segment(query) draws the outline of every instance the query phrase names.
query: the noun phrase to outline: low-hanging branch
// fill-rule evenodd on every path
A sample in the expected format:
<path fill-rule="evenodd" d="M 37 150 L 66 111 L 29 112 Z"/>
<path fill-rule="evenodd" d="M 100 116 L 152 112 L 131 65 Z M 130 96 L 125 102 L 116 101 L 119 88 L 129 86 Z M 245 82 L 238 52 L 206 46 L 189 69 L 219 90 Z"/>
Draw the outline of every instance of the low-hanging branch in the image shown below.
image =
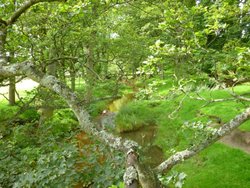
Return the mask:
<path fill-rule="evenodd" d="M 37 69 L 33 63 L 26 61 L 25 62 L 1 67 L 0 70 L 0 76 L 5 77 L 15 76 L 20 75 L 25 75 L 31 79 L 39 83 L 43 86 L 55 92 L 63 98 L 74 112 L 78 119 L 80 125 L 84 130 L 88 134 L 93 136 L 97 139 L 105 143 L 111 147 L 118 150 L 124 151 L 128 151 L 132 147 L 138 147 L 138 144 L 130 140 L 125 140 L 119 137 L 115 137 L 115 136 L 109 133 L 104 130 L 99 131 L 96 129 L 94 124 L 90 121 L 90 117 L 88 113 L 81 104 L 79 99 L 75 93 L 66 85 L 59 80 L 54 76 L 45 74 Z"/>
<path fill-rule="evenodd" d="M 224 136 L 229 133 L 234 129 L 238 127 L 243 123 L 249 119 L 250 119 L 250 108 L 247 108 L 245 111 L 240 114 L 236 116 L 230 121 L 222 126 L 213 133 L 199 144 L 188 149 L 178 152 L 170 157 L 165 161 L 158 166 L 155 170 L 157 174 L 166 173 L 173 168 L 172 167 L 181 162 L 195 155 L 201 151 L 205 149 L 212 144 Z"/>

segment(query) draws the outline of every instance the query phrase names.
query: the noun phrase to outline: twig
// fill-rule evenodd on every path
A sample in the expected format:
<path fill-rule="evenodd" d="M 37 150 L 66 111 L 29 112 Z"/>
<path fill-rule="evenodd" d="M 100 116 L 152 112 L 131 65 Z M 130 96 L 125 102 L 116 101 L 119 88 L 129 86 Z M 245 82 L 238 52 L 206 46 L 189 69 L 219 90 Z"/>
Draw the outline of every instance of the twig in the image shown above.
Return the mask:
<path fill-rule="evenodd" d="M 207 102 L 203 105 L 201 106 L 204 107 L 212 103 L 218 102 L 222 102 L 226 101 L 235 100 L 235 98 L 231 98 L 219 99 L 207 99 L 203 97 L 197 92 L 196 91 L 196 95 L 199 97 L 194 97 L 185 92 L 182 88 L 181 91 L 191 99 L 203 101 Z M 210 97 L 212 98 L 211 94 L 210 92 Z"/>
<path fill-rule="evenodd" d="M 0 95 L 4 97 L 7 101 L 9 101 L 8 97 L 4 96 L 6 95 L 2 93 L 0 93 Z"/>
<path fill-rule="evenodd" d="M 16 84 L 24 79 L 26 77 L 22 77 L 16 81 L 15 80 L 15 84 Z M 0 87 L 5 87 L 10 85 L 10 83 L 6 83 L 8 84 L 0 84 Z"/>
<path fill-rule="evenodd" d="M 174 117 L 174 113 L 175 114 L 180 110 L 187 95 L 185 95 L 181 100 L 179 103 L 178 107 L 170 114 L 167 116 L 171 119 L 175 119 L 177 117 Z"/>

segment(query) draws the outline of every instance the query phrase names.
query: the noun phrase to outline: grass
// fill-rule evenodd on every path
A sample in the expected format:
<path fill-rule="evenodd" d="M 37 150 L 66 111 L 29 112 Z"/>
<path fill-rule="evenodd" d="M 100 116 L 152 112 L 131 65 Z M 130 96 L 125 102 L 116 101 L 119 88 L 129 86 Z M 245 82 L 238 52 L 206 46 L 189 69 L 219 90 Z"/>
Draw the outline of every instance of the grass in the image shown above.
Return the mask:
<path fill-rule="evenodd" d="M 220 143 L 216 143 L 202 152 L 196 156 L 186 161 L 181 164 L 176 166 L 172 171 L 183 172 L 187 174 L 187 178 L 183 187 L 186 188 L 223 188 L 232 188 L 230 187 L 239 188 L 246 188 L 250 187 L 250 179 L 249 175 L 250 171 L 250 155 L 247 154 L 237 149 L 230 148 Z"/>
<path fill-rule="evenodd" d="M 9 106 L 7 101 L 5 100 L 0 100 L 0 112 L 1 116 L 0 117 L 0 121 L 2 121 L 6 119 L 10 118 L 16 113 L 19 108 L 20 107 L 14 106 Z"/>
<path fill-rule="evenodd" d="M 228 100 L 221 102 L 215 102 L 207 104 L 205 101 L 191 99 L 187 97 L 183 99 L 184 95 L 181 95 L 170 100 L 144 100 L 132 102 L 122 107 L 117 117 L 117 125 L 120 130 L 132 130 L 142 126 L 147 126 L 151 124 L 158 124 L 158 132 L 154 143 L 164 149 L 166 157 L 170 155 L 175 151 L 181 150 L 195 143 L 201 138 L 202 134 L 197 136 L 194 130 L 183 129 L 182 125 L 186 122 L 200 121 L 206 123 L 209 121 L 215 122 L 214 116 L 221 118 L 223 123 L 227 122 L 245 109 L 250 104 L 246 102 L 241 102 L 234 100 Z M 196 156 L 175 167 L 173 171 L 185 172 L 188 175 L 184 187 L 189 188 L 209 188 L 234 187 L 245 188 L 250 187 L 250 155 L 247 154 L 240 150 L 231 148 L 221 143 L 216 143 L 211 146 Z M 203 89 L 199 94 L 208 99 L 224 99 L 233 97 L 227 91 L 223 90 L 213 90 Z M 234 87 L 235 92 L 239 94 L 249 93 L 250 87 L 248 84 Z M 240 130 L 250 131 L 250 120 L 240 126 Z M 159 87 L 158 90 L 162 93 L 168 93 L 168 88 Z M 183 100 L 182 105 L 178 104 Z M 194 96 L 196 94 L 190 93 Z M 220 126 L 217 122 L 218 128 Z M 156 93 L 155 96 L 160 93 Z"/>
<path fill-rule="evenodd" d="M 116 121 L 116 127 L 118 132 L 124 132 L 136 130 L 142 127 L 142 126 L 155 125 L 156 123 L 155 121 L 158 115 L 158 109 L 156 108 L 158 104 L 154 102 L 135 101 L 137 102 L 129 103 L 121 108 L 117 116 Z"/>

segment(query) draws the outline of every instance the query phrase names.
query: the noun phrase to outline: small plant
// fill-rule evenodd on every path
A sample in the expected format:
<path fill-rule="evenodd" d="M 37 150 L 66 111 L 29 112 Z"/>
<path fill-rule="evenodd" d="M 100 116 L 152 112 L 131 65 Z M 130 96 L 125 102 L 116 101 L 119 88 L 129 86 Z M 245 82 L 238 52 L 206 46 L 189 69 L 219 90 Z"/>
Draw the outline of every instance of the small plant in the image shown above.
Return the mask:
<path fill-rule="evenodd" d="M 187 176 L 184 172 L 180 172 L 180 173 L 175 171 L 173 172 L 172 172 L 170 176 L 159 176 L 159 179 L 163 185 L 167 186 L 172 185 L 176 188 L 182 188 L 184 184 L 186 176 Z"/>

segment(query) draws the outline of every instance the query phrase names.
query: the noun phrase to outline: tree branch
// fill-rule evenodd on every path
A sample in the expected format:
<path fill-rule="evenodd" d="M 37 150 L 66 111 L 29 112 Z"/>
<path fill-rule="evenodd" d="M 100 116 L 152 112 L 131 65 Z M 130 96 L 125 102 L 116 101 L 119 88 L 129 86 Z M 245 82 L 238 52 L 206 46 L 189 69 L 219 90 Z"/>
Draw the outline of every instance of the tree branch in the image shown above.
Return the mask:
<path fill-rule="evenodd" d="M 31 79 L 39 83 L 43 86 L 55 92 L 62 97 L 73 111 L 78 119 L 81 128 L 87 133 L 93 136 L 97 139 L 115 149 L 127 152 L 131 147 L 137 148 L 138 144 L 133 141 L 129 140 L 125 140 L 119 137 L 115 137 L 115 136 L 109 133 L 104 130 L 98 131 L 95 126 L 90 120 L 90 117 L 88 113 L 81 104 L 79 99 L 73 91 L 67 86 L 61 82 L 54 76 L 45 74 L 36 69 L 35 65 L 31 63 L 26 61 L 26 62 L 0 67 L 0 76 L 6 76 L 8 77 L 16 75 L 25 75 Z"/>
<path fill-rule="evenodd" d="M 233 89 L 232 87 L 232 91 L 229 91 L 230 94 L 235 98 L 239 100 L 250 102 L 250 98 L 246 97 L 245 97 L 241 95 L 236 94 L 234 90 Z"/>
<path fill-rule="evenodd" d="M 199 144 L 183 151 L 178 152 L 170 157 L 165 161 L 158 166 L 155 170 L 157 174 L 165 173 L 171 170 L 176 164 L 180 163 L 186 159 L 187 159 L 193 156 L 206 148 L 224 136 L 229 133 L 234 129 L 236 128 L 249 119 L 250 119 L 250 108 L 247 108 L 245 111 L 233 118 L 230 122 L 226 123 L 203 141 Z"/>
<path fill-rule="evenodd" d="M 53 1 L 65 2 L 65 0 L 29 0 L 25 2 L 21 7 L 17 9 L 14 13 L 8 20 L 6 23 L 8 24 L 6 25 L 11 25 L 16 22 L 18 18 L 32 6 L 39 3 L 44 2 L 55 2 Z"/>

